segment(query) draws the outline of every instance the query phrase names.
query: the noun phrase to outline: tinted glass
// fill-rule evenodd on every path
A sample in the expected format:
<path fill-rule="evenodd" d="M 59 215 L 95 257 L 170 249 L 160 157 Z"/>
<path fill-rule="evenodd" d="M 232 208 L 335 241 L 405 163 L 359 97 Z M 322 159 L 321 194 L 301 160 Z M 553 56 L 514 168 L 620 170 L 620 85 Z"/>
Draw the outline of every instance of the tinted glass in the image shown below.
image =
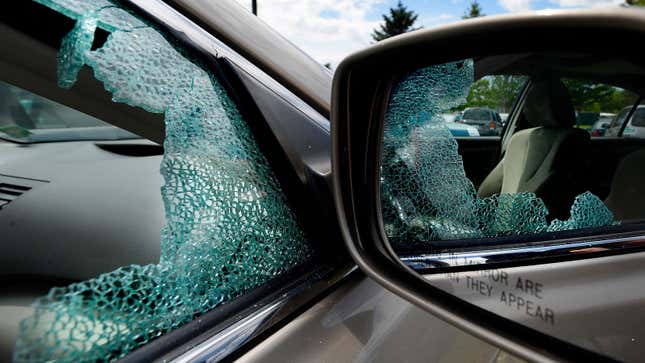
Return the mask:
<path fill-rule="evenodd" d="M 486 110 L 480 109 L 469 109 L 465 111 L 464 112 L 462 117 L 465 121 L 467 120 L 486 121 L 490 121 L 492 120 L 490 112 Z"/>

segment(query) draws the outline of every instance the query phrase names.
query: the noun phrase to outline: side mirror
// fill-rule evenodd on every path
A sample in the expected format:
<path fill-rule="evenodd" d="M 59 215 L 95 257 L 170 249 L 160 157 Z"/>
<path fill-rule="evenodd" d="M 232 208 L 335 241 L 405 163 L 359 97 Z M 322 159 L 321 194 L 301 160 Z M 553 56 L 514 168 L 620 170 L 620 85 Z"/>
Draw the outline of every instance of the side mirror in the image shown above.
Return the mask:
<path fill-rule="evenodd" d="M 335 71 L 332 99 L 332 158 L 335 200 L 343 235 L 351 255 L 363 271 L 387 289 L 448 322 L 519 357 L 532 361 L 638 360 L 641 353 L 621 343 L 594 344 L 605 335 L 645 338 L 643 328 L 632 328 L 625 306 L 630 299 L 645 300 L 643 291 L 636 292 L 611 281 L 645 272 L 625 260 L 644 262 L 645 254 L 634 252 L 645 238 L 643 219 L 634 224 L 621 217 L 606 195 L 597 195 L 587 187 L 588 174 L 579 166 L 589 147 L 589 132 L 574 128 L 575 114 L 563 79 L 584 79 L 640 92 L 645 84 L 645 61 L 630 45 L 641 43 L 645 33 L 645 11 L 618 8 L 610 10 L 543 12 L 519 15 L 486 17 L 408 34 L 382 41 L 345 59 Z M 516 76 L 530 79 L 517 94 L 502 138 L 455 139 L 446 127 L 443 115 L 464 108 L 472 84 L 477 80 Z M 525 162 L 527 155 L 560 171 L 561 175 L 548 174 Z M 543 151 L 521 149 L 529 138 L 541 138 Z M 495 160 L 488 166 L 483 160 L 488 149 Z M 603 300 L 599 296 L 616 296 L 616 301 Z M 604 321 L 612 321 L 618 327 L 609 329 Z M 574 176 L 577 182 L 565 182 Z"/>

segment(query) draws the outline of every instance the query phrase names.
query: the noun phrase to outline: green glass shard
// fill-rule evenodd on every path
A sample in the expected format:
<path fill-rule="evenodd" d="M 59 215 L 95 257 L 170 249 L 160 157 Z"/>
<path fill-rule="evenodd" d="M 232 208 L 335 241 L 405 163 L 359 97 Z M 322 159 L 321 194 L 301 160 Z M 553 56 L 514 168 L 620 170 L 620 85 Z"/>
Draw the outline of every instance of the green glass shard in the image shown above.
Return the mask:
<path fill-rule="evenodd" d="M 98 19 L 94 13 L 91 13 L 86 16 L 83 16 L 78 19 L 73 30 L 64 37 L 57 58 L 57 75 L 59 87 L 67 89 L 71 88 L 76 81 L 77 75 L 80 70 L 85 63 L 85 54 L 90 51 L 93 41 Z"/>
<path fill-rule="evenodd" d="M 616 223 L 612 213 L 598 197 L 589 192 L 586 192 L 576 197 L 571 208 L 569 220 L 564 221 L 554 220 L 548 227 L 548 231 L 553 231 L 599 227 L 608 226 Z"/>
<path fill-rule="evenodd" d="M 166 224 L 162 231 L 160 263 L 153 265 L 124 267 L 83 282 L 52 290 L 34 303 L 35 314 L 23 321 L 14 352 L 15 362 L 56 362 L 110 361 L 122 357 L 130 351 L 304 262 L 312 252 L 278 183 L 247 125 L 227 93 L 212 75 L 183 55 L 156 30 L 108 1 L 36 0 L 76 20 L 78 25 L 65 38 L 59 59 L 59 80 L 62 86 L 73 86 L 77 71 L 84 65 L 91 67 L 95 76 L 113 96 L 113 100 L 165 115 L 166 135 L 161 170 L 164 180 L 161 192 L 166 212 Z M 109 27 L 112 31 L 105 44 L 97 50 L 90 50 L 96 25 Z"/>

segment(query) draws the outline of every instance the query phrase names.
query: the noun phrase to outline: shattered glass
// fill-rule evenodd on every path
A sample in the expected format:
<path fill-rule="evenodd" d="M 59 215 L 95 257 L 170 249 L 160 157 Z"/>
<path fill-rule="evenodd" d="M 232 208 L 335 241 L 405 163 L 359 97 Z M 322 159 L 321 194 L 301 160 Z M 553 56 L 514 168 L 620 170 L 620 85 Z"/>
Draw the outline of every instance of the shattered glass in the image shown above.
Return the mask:
<path fill-rule="evenodd" d="M 564 221 L 554 220 L 549 223 L 547 219 L 549 212 L 544 202 L 532 192 L 494 195 L 486 198 L 479 198 L 472 182 L 467 178 L 457 143 L 448 128 L 442 114 L 465 104 L 470 87 L 474 80 L 474 67 L 472 59 L 422 68 L 403 77 L 393 88 L 385 116 L 381 156 L 381 206 L 385 232 L 394 246 L 428 241 L 507 236 L 606 226 L 616 223 L 611 212 L 598 197 L 589 192 L 577 196 L 570 210 L 570 218 Z"/>
<path fill-rule="evenodd" d="M 35 0 L 76 20 L 76 26 L 63 40 L 58 59 L 59 86 L 71 88 L 82 65 L 91 67 L 95 76 L 113 96 L 113 100 L 165 115 L 166 134 L 161 172 L 165 181 L 161 191 L 166 211 L 166 224 L 161 233 L 161 257 L 158 264 L 143 266 L 131 265 L 67 287 L 55 288 L 34 303 L 34 315 L 22 321 L 14 352 L 15 362 L 56 362 L 109 361 L 121 358 L 130 351 L 304 262 L 312 252 L 266 160 L 232 100 L 213 76 L 170 44 L 158 31 L 108 1 L 56 0 Z M 112 31 L 100 49 L 90 50 L 96 26 Z"/>

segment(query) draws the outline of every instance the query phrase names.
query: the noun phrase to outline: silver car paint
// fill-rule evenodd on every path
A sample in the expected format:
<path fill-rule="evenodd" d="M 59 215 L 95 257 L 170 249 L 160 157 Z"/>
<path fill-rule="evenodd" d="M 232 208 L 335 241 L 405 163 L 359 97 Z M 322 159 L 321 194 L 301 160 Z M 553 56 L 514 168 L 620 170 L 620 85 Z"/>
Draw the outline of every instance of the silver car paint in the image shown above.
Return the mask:
<path fill-rule="evenodd" d="M 432 284 L 465 300 L 507 318 L 566 341 L 621 361 L 634 362 L 642 361 L 642 354 L 645 347 L 645 325 L 643 321 L 643 307 L 645 303 L 645 286 L 642 282 L 645 252 L 603 257 L 566 262 L 516 267 L 492 270 L 453 273 L 425 276 Z M 536 313 L 539 305 L 541 313 Z M 530 309 L 526 308 L 530 301 Z"/>
<path fill-rule="evenodd" d="M 623 137 L 640 138 L 645 138 L 645 127 L 639 126 L 634 126 L 632 123 L 636 114 L 636 113 L 630 117 L 626 126 L 623 131 Z M 638 105 L 636 112 L 640 113 L 645 112 L 645 105 Z"/>
<path fill-rule="evenodd" d="M 642 322 L 642 307 L 645 302 L 645 287 L 641 282 L 645 252 L 564 262 L 479 271 L 426 275 L 429 282 L 470 302 L 507 318 L 564 340 L 622 361 L 640 362 L 645 341 L 645 326 Z M 239 362 L 390 362 L 394 361 L 417 362 L 463 362 L 514 361 L 518 359 L 442 321 L 382 288 L 370 279 L 364 277 L 356 281 L 350 281 L 240 357 Z M 525 301 L 523 305 L 508 302 L 510 294 Z M 527 314 L 526 301 L 531 301 L 532 310 Z M 542 318 L 535 313 L 537 305 L 541 306 Z"/>
<path fill-rule="evenodd" d="M 457 329 L 384 289 L 375 282 L 365 276 L 345 284 L 239 358 L 238 362 L 402 362 L 513 362 L 517 359 L 482 341 Z"/>

